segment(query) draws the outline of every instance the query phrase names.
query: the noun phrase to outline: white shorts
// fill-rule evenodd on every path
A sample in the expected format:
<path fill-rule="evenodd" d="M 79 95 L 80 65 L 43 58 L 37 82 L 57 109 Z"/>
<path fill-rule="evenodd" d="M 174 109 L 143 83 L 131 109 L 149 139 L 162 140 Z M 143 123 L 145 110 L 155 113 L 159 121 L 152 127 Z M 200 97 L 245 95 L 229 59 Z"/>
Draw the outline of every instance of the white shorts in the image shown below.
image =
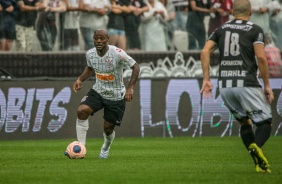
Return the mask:
<path fill-rule="evenodd" d="M 259 123 L 265 120 L 271 119 L 272 117 L 271 109 L 270 105 L 266 99 L 264 94 L 261 88 L 249 87 L 237 87 L 233 88 L 223 88 L 219 89 L 220 91 L 221 96 L 226 106 L 237 120 L 239 121 L 243 119 L 243 118 L 252 119 L 253 123 Z"/>

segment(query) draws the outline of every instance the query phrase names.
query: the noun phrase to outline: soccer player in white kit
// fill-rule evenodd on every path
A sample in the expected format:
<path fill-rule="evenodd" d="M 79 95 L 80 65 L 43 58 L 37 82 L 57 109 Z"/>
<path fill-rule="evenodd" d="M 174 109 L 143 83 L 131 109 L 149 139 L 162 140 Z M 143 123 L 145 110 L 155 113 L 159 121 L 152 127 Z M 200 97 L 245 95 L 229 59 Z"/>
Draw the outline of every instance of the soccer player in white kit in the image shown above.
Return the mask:
<path fill-rule="evenodd" d="M 104 108 L 104 144 L 103 144 L 98 158 L 108 158 L 111 143 L 112 143 L 115 137 L 115 133 L 114 129 L 116 125 L 120 126 L 124 114 L 126 102 L 131 102 L 133 98 L 134 86 L 138 78 L 140 69 L 136 61 L 121 49 L 111 45 L 108 45 L 109 37 L 108 32 L 103 29 L 99 29 L 94 32 L 93 38 L 95 47 L 87 51 L 86 54 L 87 65 L 82 74 L 78 77 L 73 86 L 73 90 L 76 92 L 82 88 L 82 83 L 95 73 L 96 81 L 92 88 L 82 100 L 77 111 L 76 132 L 78 141 L 86 145 L 86 136 L 89 125 L 88 117 L 98 111 Z M 126 67 L 130 67 L 132 70 L 132 74 L 129 82 L 127 88 L 125 86 L 123 80 L 123 71 Z"/>

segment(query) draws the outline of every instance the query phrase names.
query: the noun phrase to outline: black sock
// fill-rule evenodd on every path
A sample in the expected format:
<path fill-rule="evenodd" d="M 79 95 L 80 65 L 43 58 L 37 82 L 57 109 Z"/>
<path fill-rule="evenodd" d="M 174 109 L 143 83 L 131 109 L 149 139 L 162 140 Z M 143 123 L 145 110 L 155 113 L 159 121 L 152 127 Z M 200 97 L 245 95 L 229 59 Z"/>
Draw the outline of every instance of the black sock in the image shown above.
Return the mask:
<path fill-rule="evenodd" d="M 261 147 L 263 146 L 270 136 L 271 135 L 271 131 L 272 129 L 271 124 L 267 123 L 262 123 L 264 124 L 259 124 L 258 123 L 257 128 L 255 132 L 255 141 L 258 146 Z"/>
<path fill-rule="evenodd" d="M 255 136 L 253 132 L 252 126 L 250 125 L 242 125 L 240 128 L 240 134 L 244 144 L 247 149 L 248 149 L 249 145 L 255 142 Z"/>

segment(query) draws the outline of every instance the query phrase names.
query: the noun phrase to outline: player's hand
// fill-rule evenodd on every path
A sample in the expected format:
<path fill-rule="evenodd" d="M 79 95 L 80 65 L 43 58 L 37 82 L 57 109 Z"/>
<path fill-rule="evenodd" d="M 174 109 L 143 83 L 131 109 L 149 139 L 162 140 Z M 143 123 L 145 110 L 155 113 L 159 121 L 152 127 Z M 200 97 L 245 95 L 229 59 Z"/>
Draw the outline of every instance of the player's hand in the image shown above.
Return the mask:
<path fill-rule="evenodd" d="M 133 96 L 134 90 L 131 88 L 130 88 L 126 90 L 125 98 L 126 102 L 131 102 L 133 98 Z"/>
<path fill-rule="evenodd" d="M 203 97 L 206 98 L 211 98 L 213 96 L 212 93 L 213 86 L 211 82 L 208 80 L 209 81 L 205 80 L 204 79 L 201 90 L 200 91 L 201 94 L 203 94 Z"/>
<path fill-rule="evenodd" d="M 76 92 L 82 88 L 83 86 L 82 87 L 82 82 L 80 80 L 76 80 L 74 84 L 73 85 L 73 90 Z"/>
<path fill-rule="evenodd" d="M 274 99 L 274 95 L 271 88 L 269 87 L 265 87 L 264 91 L 267 101 L 271 104 Z"/>

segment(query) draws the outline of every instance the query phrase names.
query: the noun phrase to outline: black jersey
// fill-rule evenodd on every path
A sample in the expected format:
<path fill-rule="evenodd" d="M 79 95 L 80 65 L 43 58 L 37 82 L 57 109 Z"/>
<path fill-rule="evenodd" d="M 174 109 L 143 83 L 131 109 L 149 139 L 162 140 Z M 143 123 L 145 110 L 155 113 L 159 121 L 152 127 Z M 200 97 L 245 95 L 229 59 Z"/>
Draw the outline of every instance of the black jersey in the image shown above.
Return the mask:
<path fill-rule="evenodd" d="M 218 48 L 220 53 L 219 73 L 218 84 L 219 88 L 234 87 L 262 87 L 258 79 L 258 67 L 253 44 L 264 44 L 264 34 L 262 29 L 257 25 L 253 23 L 248 21 L 237 20 L 233 20 L 227 22 L 217 29 L 208 39 L 216 42 Z"/>

